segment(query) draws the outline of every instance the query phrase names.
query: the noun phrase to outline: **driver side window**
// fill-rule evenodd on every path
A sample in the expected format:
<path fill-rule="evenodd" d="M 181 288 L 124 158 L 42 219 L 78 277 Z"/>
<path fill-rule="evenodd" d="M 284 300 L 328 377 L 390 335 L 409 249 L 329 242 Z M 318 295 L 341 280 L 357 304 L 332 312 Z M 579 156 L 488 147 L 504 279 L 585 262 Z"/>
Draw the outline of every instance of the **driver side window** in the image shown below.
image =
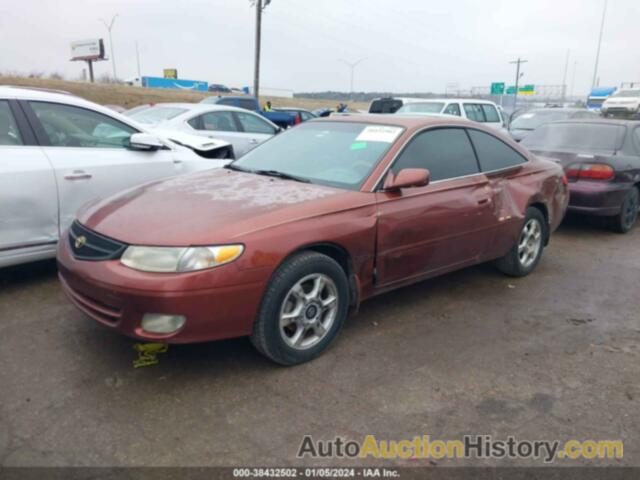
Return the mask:
<path fill-rule="evenodd" d="M 134 128 L 103 114 L 83 108 L 67 105 L 43 102 L 30 102 L 31 107 L 43 127 L 51 146 L 64 147 L 91 148 L 128 148 L 130 136 L 137 132 Z"/>

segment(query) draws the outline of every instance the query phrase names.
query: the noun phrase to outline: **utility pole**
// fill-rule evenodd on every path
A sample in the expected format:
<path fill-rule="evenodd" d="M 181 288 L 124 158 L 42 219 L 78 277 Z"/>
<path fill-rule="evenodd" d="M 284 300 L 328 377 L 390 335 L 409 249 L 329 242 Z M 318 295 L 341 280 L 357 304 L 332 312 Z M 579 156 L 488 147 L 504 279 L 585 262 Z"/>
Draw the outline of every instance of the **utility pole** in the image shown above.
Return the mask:
<path fill-rule="evenodd" d="M 99 19 L 105 26 L 108 29 L 110 47 L 113 75 L 114 80 L 118 79 L 117 78 L 116 67 L 114 52 L 114 48 L 112 38 L 112 30 L 115 20 L 120 14 L 115 14 L 112 18 L 108 24 L 103 18 Z"/>
<path fill-rule="evenodd" d="M 350 67 L 350 99 L 353 103 L 354 99 L 353 97 L 354 95 L 354 72 L 356 67 L 361 63 L 367 59 L 363 58 L 355 62 L 349 62 L 343 59 L 339 59 L 340 62 L 344 63 L 348 66 Z"/>
<path fill-rule="evenodd" d="M 261 35 L 262 13 L 263 9 L 267 7 L 272 0 L 253 0 L 256 11 L 255 40 L 255 49 L 254 72 L 254 82 L 253 93 L 255 97 L 259 101 L 260 66 L 261 44 Z"/>
<path fill-rule="evenodd" d="M 562 101 L 564 102 L 566 101 L 567 91 L 567 78 L 569 63 L 571 49 L 568 49 L 566 59 L 564 72 L 562 86 Z"/>
<path fill-rule="evenodd" d="M 577 59 L 574 63 L 573 75 L 572 76 L 571 91 L 570 96 L 572 97 L 574 96 L 575 80 L 578 62 Z"/>
<path fill-rule="evenodd" d="M 137 66 L 138 78 L 141 83 L 141 73 L 140 58 L 138 41 L 136 41 L 136 52 Z"/>
<path fill-rule="evenodd" d="M 600 54 L 604 28 L 606 15 L 608 4 L 608 0 L 605 0 L 602 18 L 598 44 L 596 56 L 594 72 L 592 84 L 592 89 L 596 87 L 598 83 L 598 71 Z"/>
<path fill-rule="evenodd" d="M 515 64 L 517 65 L 516 74 L 515 86 L 514 105 L 514 113 L 517 109 L 517 103 L 519 86 L 519 82 L 521 75 L 520 71 L 521 65 L 529 62 L 520 58 L 519 58 L 515 61 L 508 62 L 511 64 Z"/>

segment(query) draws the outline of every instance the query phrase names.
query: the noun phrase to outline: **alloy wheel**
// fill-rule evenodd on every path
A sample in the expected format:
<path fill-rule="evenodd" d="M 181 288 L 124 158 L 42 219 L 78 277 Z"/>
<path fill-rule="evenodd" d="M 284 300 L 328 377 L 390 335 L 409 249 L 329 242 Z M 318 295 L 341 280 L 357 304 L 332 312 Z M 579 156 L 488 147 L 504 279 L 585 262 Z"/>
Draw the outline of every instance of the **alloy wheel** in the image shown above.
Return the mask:
<path fill-rule="evenodd" d="M 532 218 L 525 224 L 520 237 L 518 245 L 518 256 L 521 266 L 528 269 L 536 260 L 542 247 L 542 227 L 540 223 L 536 218 Z"/>
<path fill-rule="evenodd" d="M 285 297 L 280 310 L 279 330 L 282 338 L 288 346 L 298 350 L 306 350 L 316 345 L 327 335 L 334 323 L 338 312 L 339 300 L 337 287 L 333 280 L 325 274 L 315 273 L 304 277 L 291 288 Z"/>
<path fill-rule="evenodd" d="M 626 229 L 630 229 L 636 221 L 638 215 L 639 203 L 638 194 L 630 194 L 627 198 L 623 205 L 623 212 L 622 216 L 623 226 Z"/>

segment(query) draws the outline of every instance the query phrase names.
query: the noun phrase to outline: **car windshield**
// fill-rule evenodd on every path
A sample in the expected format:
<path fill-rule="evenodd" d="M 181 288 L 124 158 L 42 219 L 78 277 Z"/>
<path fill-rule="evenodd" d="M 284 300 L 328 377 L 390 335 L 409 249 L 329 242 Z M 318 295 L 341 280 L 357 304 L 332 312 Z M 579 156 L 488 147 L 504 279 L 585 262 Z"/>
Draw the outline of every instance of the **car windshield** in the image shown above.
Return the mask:
<path fill-rule="evenodd" d="M 441 113 L 444 107 L 445 107 L 445 103 L 441 102 L 425 102 L 421 103 L 412 103 L 406 104 L 399 109 L 396 113 Z"/>
<path fill-rule="evenodd" d="M 636 89 L 638 90 L 621 90 L 613 94 L 612 97 L 640 97 L 640 89 Z"/>
<path fill-rule="evenodd" d="M 274 137 L 251 151 L 232 164 L 235 167 L 251 171 L 271 171 L 297 177 L 314 183 L 357 191 L 380 160 L 403 131 L 403 127 L 343 122 L 309 122 Z"/>
<path fill-rule="evenodd" d="M 613 152 L 619 149 L 625 133 L 625 127 L 617 125 L 609 125 L 600 123 L 568 124 L 546 124 L 534 131 L 522 141 L 522 145 L 532 150 L 555 151 L 602 152 Z"/>
<path fill-rule="evenodd" d="M 188 111 L 187 109 L 178 107 L 156 106 L 138 111 L 129 113 L 129 116 L 140 123 L 153 125 L 176 117 L 181 114 Z"/>
<path fill-rule="evenodd" d="M 521 130 L 533 130 L 543 124 L 565 119 L 569 118 L 570 113 L 558 110 L 541 110 L 539 111 L 534 111 L 523 113 L 514 119 L 511 124 L 511 129 L 514 130 L 520 129 Z"/>

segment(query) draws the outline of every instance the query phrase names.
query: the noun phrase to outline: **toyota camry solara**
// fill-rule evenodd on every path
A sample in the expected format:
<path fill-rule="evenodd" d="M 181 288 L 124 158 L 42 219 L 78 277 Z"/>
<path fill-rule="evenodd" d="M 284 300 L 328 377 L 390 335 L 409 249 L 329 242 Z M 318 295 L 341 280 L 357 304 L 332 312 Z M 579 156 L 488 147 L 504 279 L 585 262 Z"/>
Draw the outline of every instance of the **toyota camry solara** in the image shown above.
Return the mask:
<path fill-rule="evenodd" d="M 446 118 L 383 116 L 351 116 L 308 122 L 273 138 L 225 168 L 150 183 L 89 205 L 78 215 L 58 253 L 60 278 L 67 296 L 83 312 L 109 328 L 141 340 L 174 343 L 198 342 L 248 335 L 257 349 L 273 361 L 290 366 L 318 356 L 336 337 L 350 311 L 356 310 L 360 302 L 383 292 L 478 263 L 494 261 L 500 270 L 511 276 L 526 276 L 536 267 L 549 238 L 564 216 L 568 200 L 567 181 L 559 164 L 537 158 L 511 140 L 476 123 Z"/>

